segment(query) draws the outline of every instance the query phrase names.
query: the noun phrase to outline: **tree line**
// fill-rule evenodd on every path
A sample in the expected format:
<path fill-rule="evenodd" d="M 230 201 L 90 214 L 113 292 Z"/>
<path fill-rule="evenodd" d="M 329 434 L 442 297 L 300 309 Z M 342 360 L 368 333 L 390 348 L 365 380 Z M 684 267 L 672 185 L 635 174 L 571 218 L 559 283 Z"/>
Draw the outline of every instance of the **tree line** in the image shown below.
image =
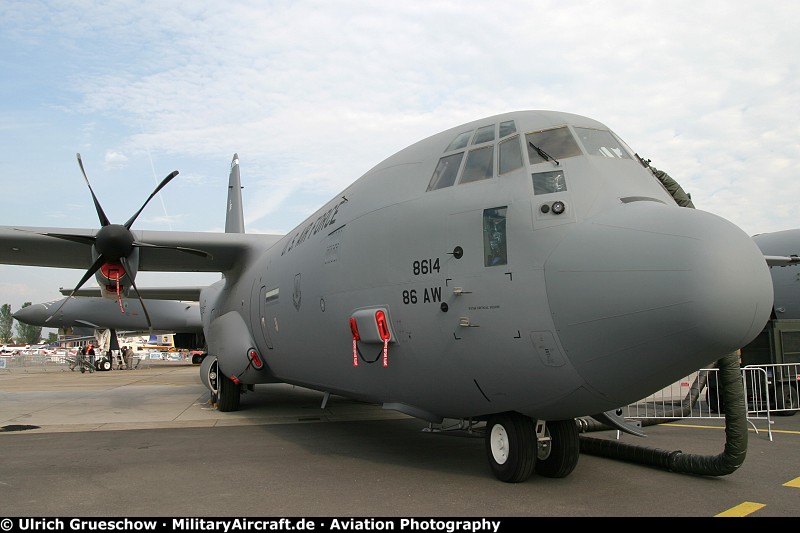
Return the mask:
<path fill-rule="evenodd" d="M 7 344 L 11 343 L 28 344 L 39 344 L 41 340 L 42 327 L 27 324 L 17 321 L 13 318 L 10 304 L 7 303 L 0 306 L 0 343 Z M 50 343 L 57 341 L 57 335 L 51 332 L 48 337 L 47 342 Z M 31 302 L 25 302 L 22 306 L 23 308 L 32 305 Z M 16 321 L 16 336 L 13 335 L 14 323 Z"/>

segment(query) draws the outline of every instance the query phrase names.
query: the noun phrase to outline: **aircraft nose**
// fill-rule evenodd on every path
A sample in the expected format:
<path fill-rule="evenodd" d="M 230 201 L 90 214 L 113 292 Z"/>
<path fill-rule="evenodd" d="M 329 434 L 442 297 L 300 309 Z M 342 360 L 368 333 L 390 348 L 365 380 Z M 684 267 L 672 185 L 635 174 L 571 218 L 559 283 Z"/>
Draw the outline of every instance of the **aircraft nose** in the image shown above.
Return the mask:
<path fill-rule="evenodd" d="M 44 324 L 45 321 L 49 315 L 48 310 L 45 304 L 37 303 L 39 304 L 33 304 L 22 308 L 12 314 L 12 317 L 16 320 L 22 323 L 36 326 Z"/>
<path fill-rule="evenodd" d="M 695 209 L 670 207 L 654 202 L 640 201 L 621 205 L 613 210 L 576 226 L 573 233 L 561 243 L 544 265 L 548 299 L 558 335 L 567 356 L 592 394 L 610 400 L 609 409 L 638 400 L 746 345 L 762 330 L 770 315 L 773 302 L 771 276 L 763 255 L 752 239 L 737 226 L 715 215 Z"/>

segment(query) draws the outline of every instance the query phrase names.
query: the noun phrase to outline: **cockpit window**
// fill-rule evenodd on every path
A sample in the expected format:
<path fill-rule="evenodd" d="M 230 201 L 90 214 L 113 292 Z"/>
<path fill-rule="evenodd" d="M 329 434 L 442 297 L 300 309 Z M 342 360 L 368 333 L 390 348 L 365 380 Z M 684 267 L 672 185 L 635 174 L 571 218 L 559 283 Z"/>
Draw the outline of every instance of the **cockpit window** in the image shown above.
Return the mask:
<path fill-rule="evenodd" d="M 503 206 L 484 210 L 483 215 L 483 231 L 484 249 L 485 267 L 507 264 L 506 218 L 507 210 L 507 206 Z"/>
<path fill-rule="evenodd" d="M 427 191 L 429 191 L 452 186 L 455 182 L 464 152 L 460 152 L 449 156 L 442 157 L 439 161 L 430 181 Z"/>
<path fill-rule="evenodd" d="M 448 152 L 466 147 L 472 134 L 472 130 L 459 134 L 450 144 L 445 150 L 445 152 Z"/>
<path fill-rule="evenodd" d="M 472 150 L 468 154 L 460 184 L 491 178 L 493 177 L 493 155 L 494 145 L 488 146 Z"/>
<path fill-rule="evenodd" d="M 499 138 L 503 139 L 502 138 L 506 136 L 514 133 L 517 131 L 515 121 L 511 120 L 509 121 L 505 121 L 500 123 L 499 128 Z"/>
<path fill-rule="evenodd" d="M 571 133 L 567 127 L 561 127 L 557 128 L 536 132 L 526 134 L 526 145 L 530 163 L 535 164 L 550 160 L 558 160 L 581 155 L 580 148 Z"/>
<path fill-rule="evenodd" d="M 538 195 L 566 191 L 567 189 L 566 183 L 563 170 L 545 172 L 532 174 L 533 185 L 534 189 L 534 194 Z"/>
<path fill-rule="evenodd" d="M 632 159 L 631 155 L 627 152 L 614 136 L 609 131 L 576 127 L 575 130 L 588 155 L 601 156 L 611 158 Z"/>
<path fill-rule="evenodd" d="M 493 124 L 491 125 L 482 127 L 477 129 L 475 136 L 472 142 L 473 145 L 491 141 L 495 139 L 494 132 L 495 134 L 495 125 Z"/>
<path fill-rule="evenodd" d="M 523 167 L 522 154 L 520 148 L 520 139 L 518 135 L 499 143 L 498 157 L 499 161 L 499 166 L 498 173 L 501 175 Z"/>

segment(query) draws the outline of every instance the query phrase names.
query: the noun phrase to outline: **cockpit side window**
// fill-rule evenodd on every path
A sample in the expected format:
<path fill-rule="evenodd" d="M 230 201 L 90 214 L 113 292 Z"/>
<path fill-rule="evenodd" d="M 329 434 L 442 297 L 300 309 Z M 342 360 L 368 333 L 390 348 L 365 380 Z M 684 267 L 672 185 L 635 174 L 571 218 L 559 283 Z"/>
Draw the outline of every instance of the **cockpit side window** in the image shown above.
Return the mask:
<path fill-rule="evenodd" d="M 430 181 L 427 191 L 430 191 L 446 187 L 452 186 L 455 182 L 464 152 L 460 152 L 448 156 L 442 157 L 439 161 Z"/>
<path fill-rule="evenodd" d="M 507 264 L 506 218 L 507 212 L 507 206 L 484 209 L 483 216 L 484 265 L 487 267 L 503 265 Z"/>
<path fill-rule="evenodd" d="M 488 146 L 471 150 L 468 154 L 464 169 L 460 183 L 461 184 L 493 178 L 493 155 L 494 145 Z"/>
<path fill-rule="evenodd" d="M 448 152 L 466 147 L 472 134 L 472 130 L 465 132 L 458 135 L 450 144 L 445 150 L 445 152 Z"/>
<path fill-rule="evenodd" d="M 523 166 L 522 155 L 520 148 L 520 137 L 517 135 L 499 143 L 498 148 L 499 169 L 498 170 L 499 176 L 522 167 Z"/>
<path fill-rule="evenodd" d="M 628 152 L 609 131 L 587 128 L 575 127 L 575 130 L 588 155 L 601 156 L 611 158 L 632 159 L 632 157 Z"/>
<path fill-rule="evenodd" d="M 473 145 L 491 141 L 495 140 L 495 125 L 493 124 L 491 125 L 482 127 L 477 129 L 475 136 L 472 142 Z"/>
<path fill-rule="evenodd" d="M 498 124 L 491 124 L 476 129 L 463 132 L 457 135 L 445 150 L 445 155 L 439 160 L 428 185 L 427 192 L 452 186 L 457 182 L 464 157 L 464 152 L 449 153 L 458 150 L 462 150 L 471 143 L 473 145 L 484 145 L 469 151 L 461 171 L 460 184 L 494 178 L 495 173 L 494 154 L 496 135 Z M 500 163 L 499 174 L 508 173 L 523 166 L 519 134 L 501 141 L 498 146 L 498 156 Z M 499 123 L 499 138 L 507 137 L 517 132 L 516 125 L 514 119 Z"/>
<path fill-rule="evenodd" d="M 535 132 L 526 134 L 526 143 L 530 164 L 537 164 L 548 160 L 548 158 L 558 160 L 581 155 L 582 153 L 572 134 L 567 127 L 560 127 L 558 128 Z"/>

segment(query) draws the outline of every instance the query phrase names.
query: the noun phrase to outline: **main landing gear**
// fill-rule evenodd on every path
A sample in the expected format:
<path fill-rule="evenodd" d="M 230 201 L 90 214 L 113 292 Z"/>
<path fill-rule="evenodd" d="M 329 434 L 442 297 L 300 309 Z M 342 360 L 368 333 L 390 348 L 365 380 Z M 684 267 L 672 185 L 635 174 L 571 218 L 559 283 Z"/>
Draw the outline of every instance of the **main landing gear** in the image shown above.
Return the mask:
<path fill-rule="evenodd" d="M 543 422 L 536 422 L 530 417 L 514 412 L 507 412 L 490 416 L 487 422 L 485 437 L 487 457 L 493 472 L 497 478 L 504 482 L 515 483 L 527 480 L 534 472 L 545 477 L 556 478 L 564 477 L 571 473 L 578 461 L 580 444 L 578 427 L 574 419 Z"/>
<path fill-rule="evenodd" d="M 240 395 L 242 391 L 242 386 L 229 378 L 219 371 L 218 364 L 216 357 L 208 357 L 204 359 L 201 368 L 201 380 L 211 392 L 212 401 L 216 406 L 218 410 L 224 412 L 237 411 L 240 406 Z"/>

